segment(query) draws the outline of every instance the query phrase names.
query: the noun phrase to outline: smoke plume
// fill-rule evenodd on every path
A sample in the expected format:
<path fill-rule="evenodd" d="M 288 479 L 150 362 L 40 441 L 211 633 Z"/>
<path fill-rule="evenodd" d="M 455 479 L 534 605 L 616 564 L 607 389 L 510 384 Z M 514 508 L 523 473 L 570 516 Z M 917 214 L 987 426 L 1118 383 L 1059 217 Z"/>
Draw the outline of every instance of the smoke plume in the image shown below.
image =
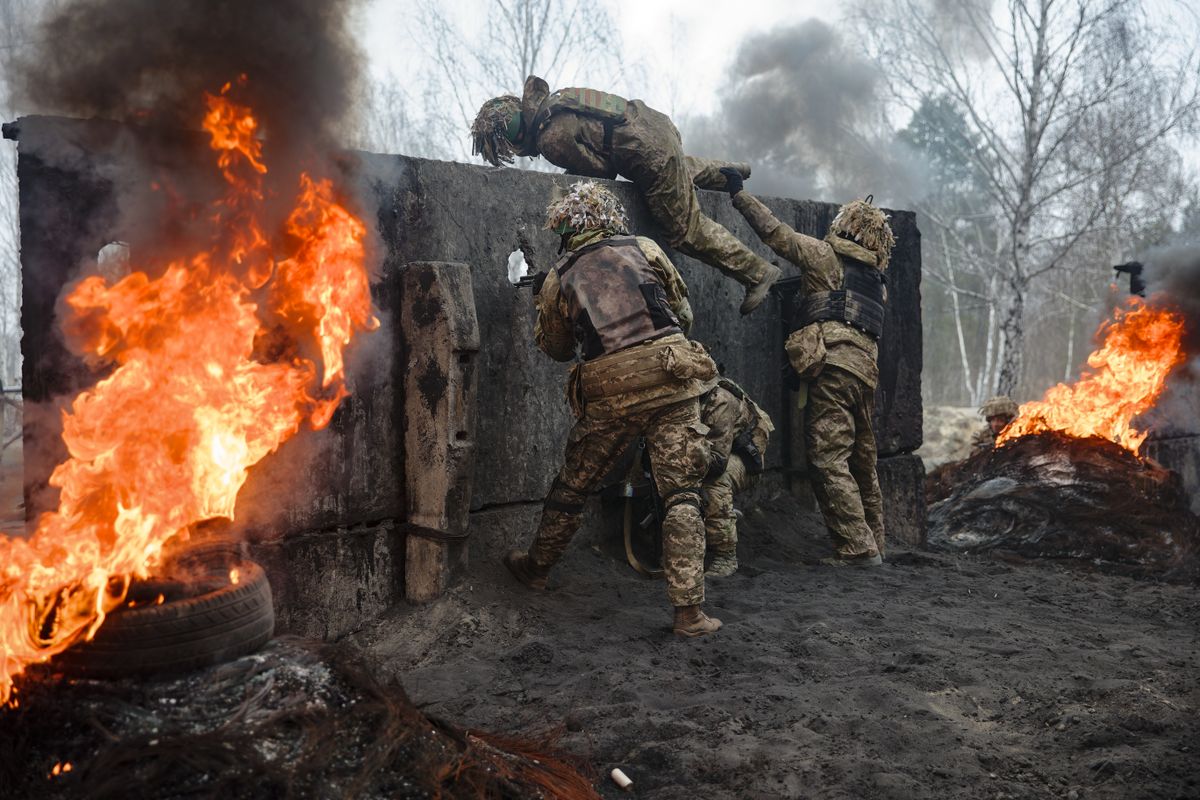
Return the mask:
<path fill-rule="evenodd" d="M 1190 242 L 1159 247 L 1150 252 L 1144 257 L 1148 297 L 1159 294 L 1185 314 L 1187 321 L 1187 334 L 1186 345 L 1191 356 L 1200 356 L 1200 243 Z"/>
<path fill-rule="evenodd" d="M 1200 432 L 1200 351 L 1200 242 L 1186 242 L 1155 248 L 1144 256 L 1147 297 L 1173 306 L 1185 315 L 1185 337 L 1184 341 L 1188 362 L 1175 371 L 1162 398 L 1154 410 L 1152 419 L 1155 429 L 1166 435 Z"/>
<path fill-rule="evenodd" d="M 47 112 L 157 124 L 176 129 L 196 129 L 204 110 L 204 92 L 216 93 L 225 83 L 246 75 L 246 85 L 238 97 L 258 113 L 275 156 L 336 141 L 337 123 L 348 115 L 361 60 L 348 30 L 349 0 L 77 0 L 63 3 L 45 22 L 37 46 L 16 64 L 15 91 L 21 106 Z"/>
<path fill-rule="evenodd" d="M 798 24 L 749 37 L 740 45 L 714 115 L 688 123 L 687 147 L 698 154 L 753 162 L 753 189 L 756 193 L 841 200 L 873 193 L 881 200 L 897 195 L 891 188 L 904 185 L 902 176 L 907 170 L 873 132 L 882 118 L 885 81 L 877 66 L 849 39 L 821 20 L 810 19 Z"/>

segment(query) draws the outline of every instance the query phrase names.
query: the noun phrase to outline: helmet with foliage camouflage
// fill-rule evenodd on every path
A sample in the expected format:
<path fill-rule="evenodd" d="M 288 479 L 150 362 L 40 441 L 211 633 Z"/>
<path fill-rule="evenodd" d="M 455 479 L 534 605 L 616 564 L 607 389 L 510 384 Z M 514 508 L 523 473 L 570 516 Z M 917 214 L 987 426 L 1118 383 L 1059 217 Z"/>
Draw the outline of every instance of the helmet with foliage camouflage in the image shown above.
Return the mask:
<path fill-rule="evenodd" d="M 599 229 L 615 235 L 628 233 L 629 228 L 625 210 L 619 200 L 609 191 L 594 181 L 583 181 L 573 184 L 565 195 L 551 203 L 547 208 L 546 228 L 561 235 Z"/>
<path fill-rule="evenodd" d="M 880 270 L 886 270 L 895 242 L 895 238 L 888 222 L 888 216 L 871 204 L 873 196 L 869 195 L 865 200 L 854 200 L 842 206 L 831 224 L 830 229 L 833 233 L 856 242 L 875 254 L 877 258 L 877 265 Z"/>
<path fill-rule="evenodd" d="M 1006 417 L 1011 419 L 1017 417 L 1019 413 L 1019 407 L 1012 399 L 1007 396 L 997 396 L 987 400 L 980 408 L 978 413 L 986 419 L 990 419 L 994 417 Z"/>
<path fill-rule="evenodd" d="M 473 153 L 482 156 L 486 161 L 494 166 L 512 163 L 515 153 L 514 143 L 520 131 L 521 120 L 520 99 L 510 94 L 490 99 L 484 103 L 472 125 Z"/>

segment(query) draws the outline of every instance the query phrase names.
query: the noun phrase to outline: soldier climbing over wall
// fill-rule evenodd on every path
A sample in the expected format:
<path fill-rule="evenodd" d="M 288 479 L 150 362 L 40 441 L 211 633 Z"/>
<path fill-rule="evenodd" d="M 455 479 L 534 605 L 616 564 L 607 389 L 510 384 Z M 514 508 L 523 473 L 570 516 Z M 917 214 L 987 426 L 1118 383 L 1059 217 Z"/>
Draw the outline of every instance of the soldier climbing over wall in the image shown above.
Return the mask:
<path fill-rule="evenodd" d="M 806 443 L 814 491 L 835 546 L 836 556 L 821 563 L 838 566 L 876 566 L 882 563 L 885 546 L 882 499 L 876 472 L 877 451 L 872 428 L 875 389 L 878 381 L 878 340 L 881 334 L 886 296 L 885 272 L 895 240 L 885 214 L 867 201 L 854 201 L 841 207 L 823 240 L 802 235 L 777 219 L 761 202 L 743 190 L 743 178 L 736 169 L 721 169 L 734 204 L 768 246 L 800 268 L 802 291 L 797 296 L 797 327 L 785 344 L 791 365 L 807 387 Z"/>
<path fill-rule="evenodd" d="M 764 469 L 768 438 L 774 428 L 769 416 L 732 380 L 722 376 L 715 387 L 701 399 L 701 420 L 709 427 L 708 438 L 710 457 L 709 470 L 703 485 L 704 513 L 707 554 L 711 560 L 706 571 L 707 577 L 726 577 L 735 573 L 738 567 L 737 552 L 737 529 L 733 501 L 734 494 L 749 488 L 754 477 Z"/>
<path fill-rule="evenodd" d="M 536 297 L 538 313 L 534 339 L 540 349 L 557 361 L 570 361 L 579 349 L 583 358 L 571 370 L 566 394 L 577 419 L 568 437 L 563 465 L 546 498 L 538 531 L 528 551 L 508 552 L 504 562 L 517 579 L 531 589 L 545 590 L 550 569 L 559 561 L 579 527 L 586 498 L 615 466 L 628 444 L 644 436 L 657 490 L 664 506 L 663 559 L 668 598 L 674 608 L 674 633 L 690 638 L 718 631 L 722 623 L 704 614 L 704 525 L 701 515 L 701 484 L 708 468 L 707 428 L 700 420 L 699 399 L 717 383 L 717 367 L 700 344 L 688 340 L 683 332 L 691 317 L 684 283 L 661 249 L 651 239 L 629 236 L 625 211 L 613 195 L 593 181 L 576 183 L 567 195 L 548 207 L 546 227 L 562 236 L 565 254 L 547 275 Z"/>
<path fill-rule="evenodd" d="M 536 76 L 527 77 L 522 98 L 508 95 L 490 99 L 482 106 L 472 126 L 473 150 L 494 166 L 511 162 L 514 156 L 541 156 L 575 175 L 612 179 L 620 175 L 634 182 L 673 248 L 715 267 L 747 288 L 740 312 L 746 315 L 759 306 L 782 271 L 750 250 L 728 230 L 701 212 L 695 188 L 724 189 L 720 168 L 733 168 L 748 178 L 750 166 L 695 158 L 684 154 L 680 134 L 669 117 L 638 100 L 627 101 L 615 95 L 590 89 L 569 88 L 550 93 L 548 83 Z"/>
<path fill-rule="evenodd" d="M 979 412 L 986 422 L 986 426 L 977 432 L 972 439 L 972 455 L 994 449 L 996 439 L 1003 430 L 1015 419 L 1019 412 L 1018 406 L 1010 397 L 1001 395 L 991 398 L 980 407 Z"/>

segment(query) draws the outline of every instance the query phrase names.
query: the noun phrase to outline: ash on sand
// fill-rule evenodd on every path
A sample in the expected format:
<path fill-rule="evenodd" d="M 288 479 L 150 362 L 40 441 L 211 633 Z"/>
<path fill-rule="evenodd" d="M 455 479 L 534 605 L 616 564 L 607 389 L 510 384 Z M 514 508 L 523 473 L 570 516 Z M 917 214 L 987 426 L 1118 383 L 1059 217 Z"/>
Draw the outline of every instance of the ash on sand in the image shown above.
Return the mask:
<path fill-rule="evenodd" d="M 19 707 L 0 710 L 0 798 L 286 798 L 488 798 L 597 797 L 573 764 L 552 754 L 549 736 L 537 742 L 468 731 L 427 717 L 410 702 L 398 685 L 380 685 L 342 648 L 324 647 L 286 638 L 273 640 L 263 651 L 216 667 L 171 678 L 111 681 L 65 680 L 42 674 L 20 682 Z M 70 771 L 55 770 L 55 765 L 68 763 Z"/>
<path fill-rule="evenodd" d="M 741 498 L 741 569 L 733 577 L 709 581 L 706 609 L 726 624 L 716 636 L 681 642 L 673 637 L 663 583 L 638 577 L 624 562 L 618 514 L 603 522 L 594 511 L 542 594 L 527 591 L 498 562 L 506 547 L 528 543 L 541 509 L 536 505 L 492 509 L 472 515 L 472 566 L 445 598 L 415 611 L 398 611 L 357 635 L 379 674 L 401 675 L 412 699 L 429 713 L 494 730 L 536 729 L 565 721 L 564 748 L 588 757 L 601 776 L 618 766 L 633 779 L 638 798 L 1171 798 L 1200 796 L 1200 685 L 1200 603 L 1194 587 L 1063 569 L 1052 563 L 1018 567 L 974 554 L 890 551 L 888 565 L 874 571 L 816 567 L 829 552 L 822 523 L 766 474 L 751 503 Z M 605 797 L 627 797 L 606 779 L 599 787 Z"/>
<path fill-rule="evenodd" d="M 1007 557 L 1069 560 L 1113 571 L 1187 581 L 1200 580 L 1200 521 L 1189 509 L 1190 501 L 1178 475 L 1101 438 L 1080 439 L 1053 432 L 1022 437 L 1005 445 L 935 471 L 927 479 L 927 499 L 930 503 L 928 541 L 931 548 L 975 552 L 990 551 Z"/>

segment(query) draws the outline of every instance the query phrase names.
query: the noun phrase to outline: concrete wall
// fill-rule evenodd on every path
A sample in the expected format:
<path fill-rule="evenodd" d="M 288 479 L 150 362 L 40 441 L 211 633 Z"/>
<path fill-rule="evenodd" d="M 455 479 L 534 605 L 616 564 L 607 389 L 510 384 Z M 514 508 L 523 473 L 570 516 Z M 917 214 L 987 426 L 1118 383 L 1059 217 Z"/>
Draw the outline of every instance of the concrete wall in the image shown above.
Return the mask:
<path fill-rule="evenodd" d="M 571 420 L 562 392 L 566 368 L 541 355 L 531 343 L 533 311 L 529 290 L 513 290 L 506 278 L 508 253 L 522 246 L 536 268 L 547 268 L 555 258 L 559 238 L 540 228 L 550 197 L 574 181 L 568 176 L 352 152 L 344 157 L 346 180 L 378 227 L 382 278 L 372 289 L 385 325 L 352 353 L 347 366 L 351 392 L 326 431 L 298 436 L 257 467 L 238 501 L 238 522 L 282 585 L 302 589 L 281 591 L 281 619 L 309 619 L 303 629 L 333 636 L 348 629 L 347 608 L 369 615 L 402 594 L 404 493 L 402 339 L 399 330 L 404 265 L 423 260 L 469 264 L 481 342 L 476 371 L 480 388 L 472 510 L 541 500 L 557 467 Z M 35 117 L 22 119 L 10 133 L 18 137 L 25 306 L 23 314 L 28 437 L 39 441 L 25 478 L 33 511 L 53 500 L 43 483 L 60 454 L 51 443 L 58 433 L 57 404 L 96 379 L 65 351 L 56 333 L 55 302 L 62 287 L 107 241 L 127 240 L 136 256 L 155 253 L 161 244 L 145 237 L 159 219 L 149 184 L 154 175 L 196 175 L 209 158 L 195 137 L 171 137 L 105 123 Z M 922 537 L 921 462 L 909 454 L 921 444 L 920 236 L 912 213 L 895 211 L 892 222 L 899 243 L 890 268 L 890 300 L 881 351 L 876 427 L 889 525 L 898 538 L 915 543 Z M 779 421 L 786 403 L 779 372 L 784 362 L 779 302 L 773 298 L 747 318 L 738 315 L 742 289 L 712 268 L 669 251 L 688 284 L 696 319 L 694 332 L 729 373 Z M 822 235 L 837 207 L 809 201 L 766 199 L 781 219 L 804 233 Z M 763 255 L 777 260 L 757 239 L 722 193 L 702 192 L 703 208 Z M 635 230 L 665 244 L 629 183 L 611 184 L 629 209 Z M 326 597 L 301 585 L 331 581 L 348 586 Z M 781 466 L 784 437 L 777 435 L 768 451 L 769 467 Z M 122 210 L 145 209 L 151 224 L 130 225 Z M 796 268 L 782 263 L 786 276 Z"/>

